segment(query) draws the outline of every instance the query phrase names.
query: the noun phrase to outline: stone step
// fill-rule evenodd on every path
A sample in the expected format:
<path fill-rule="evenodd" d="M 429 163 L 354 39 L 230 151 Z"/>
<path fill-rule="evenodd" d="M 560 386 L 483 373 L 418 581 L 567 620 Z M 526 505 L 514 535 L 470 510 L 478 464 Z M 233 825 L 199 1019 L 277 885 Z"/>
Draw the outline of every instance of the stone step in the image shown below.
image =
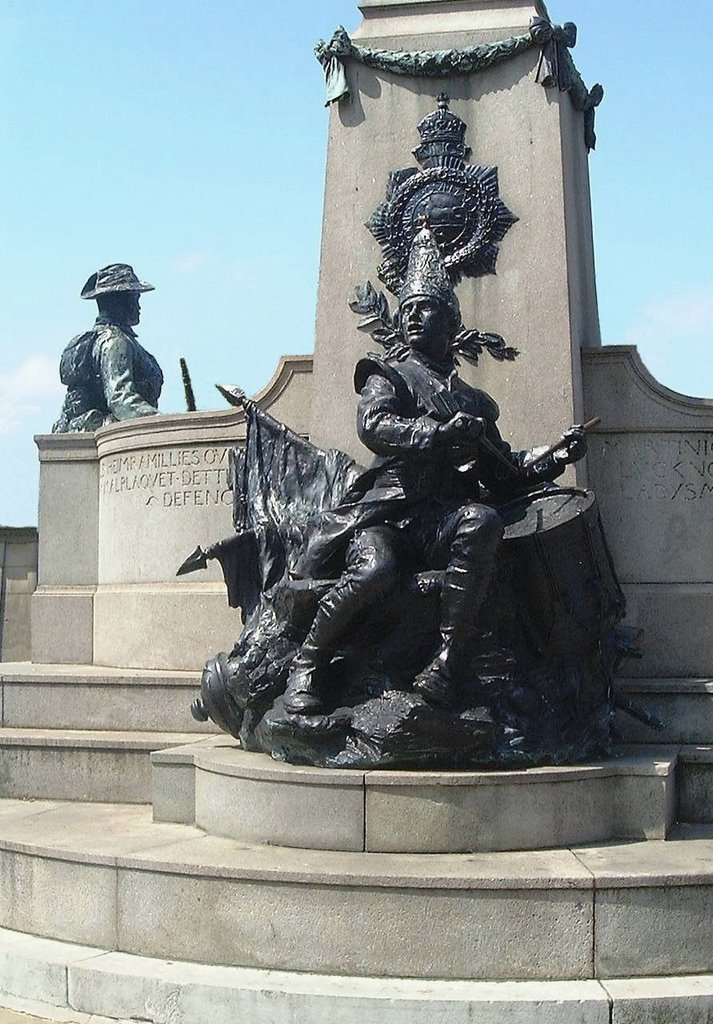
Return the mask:
<path fill-rule="evenodd" d="M 713 679 L 674 678 L 628 678 L 616 680 L 615 694 L 625 698 L 646 711 L 657 715 L 664 727 L 662 731 L 653 730 L 624 712 L 617 712 L 617 725 L 623 741 L 628 743 L 705 745 L 713 743 Z"/>
<path fill-rule="evenodd" d="M 184 747 L 173 747 L 152 754 L 154 820 L 195 823 L 208 833 L 251 843 L 316 849 L 392 853 L 456 853 L 542 849 L 617 839 L 664 838 L 674 819 L 676 754 L 670 749 L 629 747 L 623 755 L 598 763 L 505 771 L 408 771 L 319 769 L 275 762 L 261 754 L 245 752 L 227 735 Z"/>
<path fill-rule="evenodd" d="M 203 737 L 183 733 L 3 728 L 0 732 L 0 798 L 96 801 L 115 800 L 124 803 L 147 803 L 151 798 L 151 753 L 168 747 L 202 741 Z"/>
<path fill-rule="evenodd" d="M 176 1020 L 184 1024 L 204 1024 L 241 1019 L 253 1024 L 387 1024 L 466 1024 L 474 1020 L 484 1024 L 646 1024 L 658 1022 L 708 1021 L 713 1013 L 713 975 L 534 982 L 432 981 L 302 974 L 169 961 L 60 942 L 0 929 L 0 1004 L 69 1024 L 99 1024 L 120 1019 L 158 1024 Z M 8 1015 L 7 1024 L 24 1024 L 27 1020 Z M 5 1024 L 5 1016 L 0 1009 L 0 1024 Z"/>
<path fill-rule="evenodd" d="M 679 751 L 676 774 L 677 778 L 677 819 L 680 823 L 693 824 L 713 824 L 713 746 L 709 745 L 701 746 L 682 746 Z"/>
<path fill-rule="evenodd" d="M 671 827 L 669 838 L 672 840 L 678 840 L 713 839 L 713 825 L 709 824 L 684 824 L 678 823 Z"/>
<path fill-rule="evenodd" d="M 162 671 L 106 668 L 89 665 L 44 665 L 25 663 L 0 663 L 0 706 L 3 726 L 18 728 L 83 729 L 145 731 L 173 731 L 185 733 L 214 733 L 219 730 L 211 723 L 198 723 L 191 715 L 190 706 L 200 687 L 200 672 Z"/>
<path fill-rule="evenodd" d="M 456 981 L 586 981 L 599 978 L 713 973 L 713 840 L 653 841 L 546 851 L 487 854 L 364 854 L 254 846 L 211 836 L 192 826 L 152 822 L 150 808 L 125 805 L 0 800 L 0 927 L 132 955 L 270 971 L 304 972 L 326 975 Z"/>

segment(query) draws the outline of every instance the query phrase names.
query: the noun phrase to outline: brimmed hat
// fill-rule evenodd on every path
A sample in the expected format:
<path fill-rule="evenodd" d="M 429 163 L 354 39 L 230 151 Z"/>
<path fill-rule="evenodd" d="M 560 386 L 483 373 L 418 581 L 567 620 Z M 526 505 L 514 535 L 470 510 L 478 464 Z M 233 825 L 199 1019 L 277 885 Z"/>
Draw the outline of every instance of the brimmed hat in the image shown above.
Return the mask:
<path fill-rule="evenodd" d="M 92 299 L 102 294 L 121 292 L 146 292 L 154 290 L 154 286 L 139 280 L 133 269 L 130 265 L 117 263 L 106 266 L 90 276 L 81 291 L 81 299 Z"/>

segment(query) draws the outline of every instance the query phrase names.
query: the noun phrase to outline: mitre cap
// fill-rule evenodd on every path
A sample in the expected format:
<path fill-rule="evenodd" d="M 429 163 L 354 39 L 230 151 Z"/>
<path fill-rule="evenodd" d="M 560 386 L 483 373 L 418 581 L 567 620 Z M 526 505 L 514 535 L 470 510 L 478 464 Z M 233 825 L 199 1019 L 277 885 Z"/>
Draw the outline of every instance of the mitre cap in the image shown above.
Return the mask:
<path fill-rule="evenodd" d="M 426 297 L 436 299 L 448 307 L 460 322 L 460 306 L 433 233 L 426 223 L 419 231 L 414 238 L 410 251 L 404 284 L 399 295 L 399 305 L 415 297 Z"/>
<path fill-rule="evenodd" d="M 102 294 L 121 292 L 146 292 L 154 290 L 154 286 L 139 280 L 131 265 L 118 263 L 106 266 L 90 276 L 81 291 L 81 298 L 86 299 L 92 299 Z"/>

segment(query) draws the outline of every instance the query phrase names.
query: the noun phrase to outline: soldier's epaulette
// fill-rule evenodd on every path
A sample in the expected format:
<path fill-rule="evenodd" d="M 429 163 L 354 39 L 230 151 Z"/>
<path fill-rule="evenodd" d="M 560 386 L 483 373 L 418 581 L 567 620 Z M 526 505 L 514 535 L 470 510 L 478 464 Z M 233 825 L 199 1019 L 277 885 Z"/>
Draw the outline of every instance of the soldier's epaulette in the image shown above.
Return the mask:
<path fill-rule="evenodd" d="M 410 393 L 407 385 L 397 368 L 378 355 L 371 353 L 359 360 L 356 365 L 354 375 L 354 386 L 357 393 L 361 393 L 369 377 L 376 375 L 386 378 L 394 387 L 398 395 L 408 401 Z"/>
<path fill-rule="evenodd" d="M 473 390 L 477 396 L 479 406 L 482 411 L 481 414 L 486 420 L 497 421 L 500 415 L 500 410 L 496 401 L 489 395 L 485 392 L 474 387 Z"/>

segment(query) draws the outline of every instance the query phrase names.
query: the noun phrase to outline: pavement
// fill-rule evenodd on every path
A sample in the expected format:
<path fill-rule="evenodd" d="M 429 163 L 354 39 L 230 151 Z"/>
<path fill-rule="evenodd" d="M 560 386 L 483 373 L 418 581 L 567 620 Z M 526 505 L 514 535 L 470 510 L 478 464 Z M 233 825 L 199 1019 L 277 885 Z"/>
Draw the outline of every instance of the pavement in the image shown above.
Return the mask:
<path fill-rule="evenodd" d="M 0 1008 L 0 1024 L 50 1024 L 46 1018 L 40 1018 L 21 1013 L 13 1012 L 15 1011 Z"/>
<path fill-rule="evenodd" d="M 112 1024 L 107 1018 L 81 1013 L 72 1014 L 70 1010 L 57 1009 L 58 1016 L 49 1019 L 0 1007 L 0 1024 Z"/>

